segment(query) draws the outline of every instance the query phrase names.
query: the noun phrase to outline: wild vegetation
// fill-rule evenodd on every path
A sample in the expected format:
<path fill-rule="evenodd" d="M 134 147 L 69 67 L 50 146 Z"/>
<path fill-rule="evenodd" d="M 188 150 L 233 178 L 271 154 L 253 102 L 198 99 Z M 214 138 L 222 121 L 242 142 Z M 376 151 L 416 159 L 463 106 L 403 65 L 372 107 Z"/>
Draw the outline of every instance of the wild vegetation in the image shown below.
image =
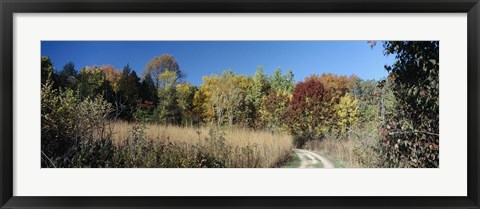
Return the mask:
<path fill-rule="evenodd" d="M 268 76 L 260 65 L 253 76 L 238 74 L 231 70 L 226 70 L 219 75 L 213 74 L 203 77 L 203 82 L 197 86 L 183 80 L 186 76 L 173 56 L 165 54 L 154 58 L 147 64 L 140 78 L 128 64 L 121 71 L 110 65 L 84 67 L 77 71 L 73 62 L 68 63 L 60 70 L 55 70 L 49 57 L 41 57 L 42 87 L 42 167 L 156 167 L 179 168 L 186 167 L 233 168 L 282 167 L 295 157 L 291 154 L 294 147 L 309 149 L 342 162 L 347 167 L 439 167 L 438 101 L 438 42 L 383 42 L 385 55 L 395 56 L 396 62 L 391 66 L 384 67 L 390 73 L 383 81 L 363 80 L 354 75 L 314 74 L 296 83 L 291 69 L 285 73 L 278 69 Z"/>

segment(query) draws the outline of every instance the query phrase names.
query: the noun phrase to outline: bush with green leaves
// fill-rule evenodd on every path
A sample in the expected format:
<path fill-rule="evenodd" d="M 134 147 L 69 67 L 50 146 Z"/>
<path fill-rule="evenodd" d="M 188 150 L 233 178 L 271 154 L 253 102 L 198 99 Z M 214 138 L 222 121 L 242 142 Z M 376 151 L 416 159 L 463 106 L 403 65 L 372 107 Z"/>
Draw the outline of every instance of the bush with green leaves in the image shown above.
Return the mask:
<path fill-rule="evenodd" d="M 396 109 L 399 111 L 388 118 L 383 131 L 384 140 L 381 143 L 384 160 L 383 166 L 390 167 L 439 167 L 439 41 L 392 41 L 390 42 L 384 42 L 384 53 L 394 55 L 396 60 L 392 66 L 385 66 L 386 70 L 390 73 L 388 78 L 392 81 L 391 88 L 396 100 Z"/>
<path fill-rule="evenodd" d="M 97 96 L 93 98 L 88 97 L 82 100 L 78 93 L 71 90 L 54 89 L 51 80 L 47 80 L 45 84 L 42 85 L 41 92 L 41 137 L 42 167 L 70 167 L 76 163 L 86 160 L 80 155 L 85 154 L 83 148 L 90 149 L 85 143 L 101 143 L 110 138 L 111 132 L 109 128 L 109 115 L 112 110 L 110 104 L 104 100 L 102 96 Z M 94 157 L 98 160 L 101 156 Z M 94 165 L 93 162 L 88 164 Z"/>

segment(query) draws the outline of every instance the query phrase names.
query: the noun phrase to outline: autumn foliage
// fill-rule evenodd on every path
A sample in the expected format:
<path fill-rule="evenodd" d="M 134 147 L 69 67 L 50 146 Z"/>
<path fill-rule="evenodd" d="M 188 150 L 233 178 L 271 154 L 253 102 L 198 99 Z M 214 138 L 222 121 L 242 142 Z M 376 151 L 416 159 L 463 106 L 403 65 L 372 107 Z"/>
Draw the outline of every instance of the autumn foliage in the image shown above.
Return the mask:
<path fill-rule="evenodd" d="M 290 131 L 297 136 L 309 138 L 320 138 L 325 133 L 329 131 L 329 128 L 332 123 L 332 117 L 334 114 L 334 110 L 332 107 L 332 95 L 318 79 L 306 79 L 306 82 L 299 82 L 294 89 L 293 96 L 290 102 L 287 112 L 287 125 Z"/>
<path fill-rule="evenodd" d="M 349 156 L 356 156 L 355 162 L 370 167 L 439 167 L 439 42 L 414 42 L 402 41 L 398 42 L 384 42 L 384 54 L 395 56 L 396 63 L 385 67 L 389 76 L 379 81 L 373 80 L 363 80 L 356 76 L 337 75 L 332 73 L 314 74 L 299 82 L 295 82 L 293 71 L 289 70 L 284 74 L 280 68 L 268 75 L 261 65 L 253 75 L 240 74 L 230 70 L 203 76 L 201 84 L 195 85 L 185 80 L 186 75 L 172 55 L 165 54 L 154 57 L 148 62 L 140 75 L 128 65 L 119 70 L 111 65 L 85 66 L 77 71 L 73 62 L 66 63 L 62 70 L 55 70 L 49 57 L 41 57 L 42 109 L 42 166 L 81 166 L 114 167 L 113 162 L 126 166 L 151 165 L 153 161 L 146 161 L 140 156 L 145 149 L 149 156 L 166 165 L 183 166 L 202 166 L 221 167 L 229 164 L 221 157 L 227 155 L 224 149 L 221 156 L 217 150 L 206 152 L 197 146 L 171 143 L 169 138 L 159 133 L 167 141 L 155 145 L 148 141 L 141 124 L 164 128 L 172 126 L 187 129 L 194 133 L 193 127 L 205 128 L 210 126 L 230 130 L 243 129 L 247 133 L 264 133 L 270 136 L 282 136 L 296 139 L 296 147 L 309 147 L 315 145 L 331 148 L 338 144 L 356 144 L 353 148 L 337 150 L 350 150 Z M 138 144 L 131 144 L 127 139 L 121 148 L 125 153 L 114 157 L 111 151 L 117 149 L 111 143 L 110 121 L 118 122 L 137 123 L 128 137 Z M 206 139 L 209 146 L 213 144 L 223 149 L 227 147 L 222 131 L 212 131 Z M 242 147 L 229 147 L 237 152 L 258 152 L 256 160 L 262 151 L 252 144 Z M 289 152 L 280 149 L 275 156 L 279 158 L 265 164 L 278 166 Z M 186 153 L 193 158 L 180 163 L 167 160 L 182 157 L 177 155 Z M 249 166 L 257 167 L 259 162 L 249 161 Z M 196 138 L 196 134 L 190 134 L 188 138 Z M 87 143 L 82 143 L 80 139 L 86 139 Z M 135 153 L 133 160 L 129 154 Z"/>

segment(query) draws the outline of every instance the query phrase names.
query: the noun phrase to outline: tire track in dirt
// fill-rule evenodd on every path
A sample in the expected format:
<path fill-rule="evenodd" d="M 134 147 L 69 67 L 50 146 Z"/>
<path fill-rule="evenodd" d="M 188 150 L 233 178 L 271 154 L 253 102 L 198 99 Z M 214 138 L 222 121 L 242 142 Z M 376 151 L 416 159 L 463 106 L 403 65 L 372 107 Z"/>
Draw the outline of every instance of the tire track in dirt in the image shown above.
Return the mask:
<path fill-rule="evenodd" d="M 295 153 L 297 154 L 300 159 L 301 163 L 299 168 L 311 168 L 313 167 L 320 162 L 323 164 L 323 168 L 335 168 L 335 167 L 332 162 L 329 161 L 329 160 L 322 156 L 316 153 L 307 150 L 301 149 L 294 149 Z"/>

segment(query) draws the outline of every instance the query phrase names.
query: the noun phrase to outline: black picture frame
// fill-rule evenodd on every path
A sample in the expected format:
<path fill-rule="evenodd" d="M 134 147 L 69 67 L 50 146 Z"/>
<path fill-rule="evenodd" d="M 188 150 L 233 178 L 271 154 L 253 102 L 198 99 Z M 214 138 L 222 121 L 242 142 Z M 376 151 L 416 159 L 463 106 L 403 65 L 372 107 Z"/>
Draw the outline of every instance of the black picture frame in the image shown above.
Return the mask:
<path fill-rule="evenodd" d="M 479 115 L 479 59 L 479 20 L 480 6 L 478 0 L 337 0 L 232 0 L 228 1 L 214 0 L 90 0 L 83 1 L 76 0 L 0 0 L 1 18 L 1 52 L 0 60 L 1 66 L 0 103 L 1 107 L 0 148 L 0 202 L 1 208 L 479 208 L 479 145 L 478 140 L 480 128 L 478 123 Z M 467 13 L 468 23 L 468 158 L 468 195 L 464 197 L 338 197 L 27 197 L 13 196 L 13 122 L 13 110 L 15 106 L 13 102 L 13 13 L 118 13 L 199 13 L 203 12 L 222 13 L 255 13 L 259 12 L 274 13 L 286 12 L 305 13 Z"/>

